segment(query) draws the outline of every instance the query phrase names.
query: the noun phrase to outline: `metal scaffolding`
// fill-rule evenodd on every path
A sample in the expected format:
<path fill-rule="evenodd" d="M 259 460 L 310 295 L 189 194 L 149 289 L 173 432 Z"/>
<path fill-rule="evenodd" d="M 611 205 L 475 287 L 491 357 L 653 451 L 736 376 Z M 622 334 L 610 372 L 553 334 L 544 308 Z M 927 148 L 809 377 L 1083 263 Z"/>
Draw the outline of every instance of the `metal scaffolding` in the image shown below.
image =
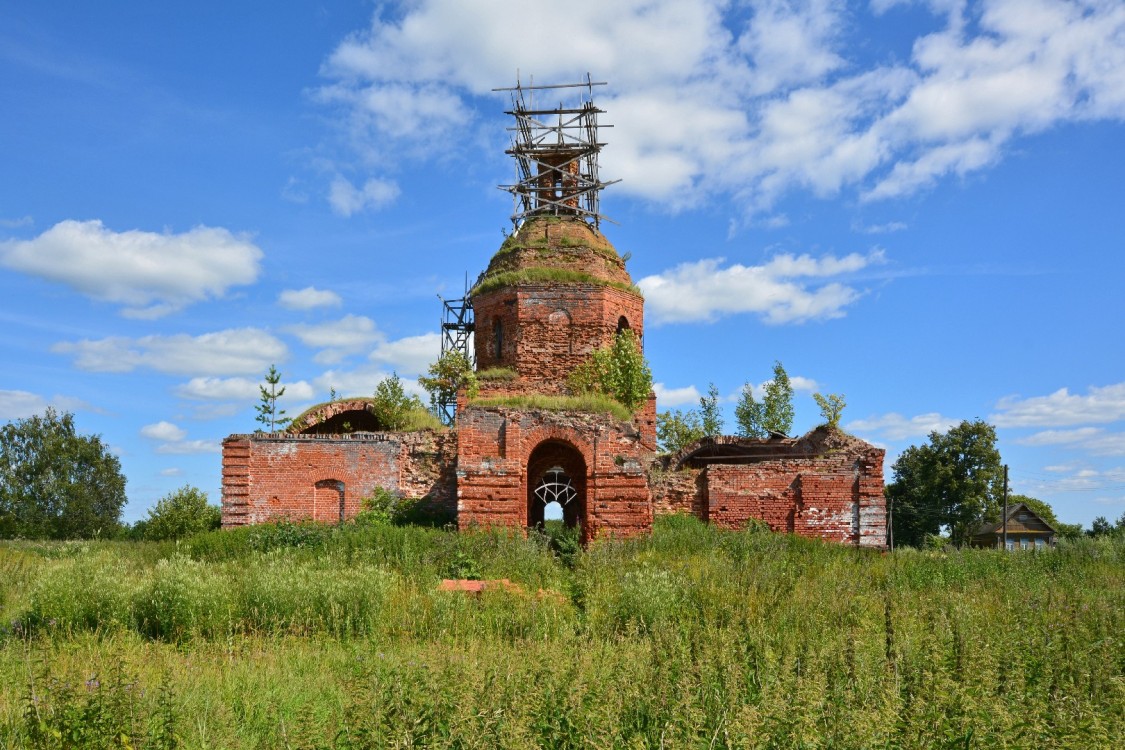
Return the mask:
<path fill-rule="evenodd" d="M 606 82 L 593 82 L 588 73 L 586 83 L 537 86 L 518 83 L 515 87 L 494 89 L 511 93 L 512 109 L 505 112 L 515 118 L 515 127 L 510 127 L 512 146 L 505 152 L 514 157 L 517 165 L 517 183 L 498 187 L 511 193 L 514 199 L 513 225 L 518 228 L 527 217 L 535 215 L 562 215 L 577 216 L 597 227 L 603 218 L 599 209 L 599 193 L 605 187 L 620 180 L 604 181 L 599 177 L 598 156 L 604 144 L 598 141 L 598 128 L 613 125 L 598 125 L 598 115 L 605 112 L 593 104 L 593 86 L 606 86 Z M 538 108 L 533 101 L 537 92 L 580 89 L 580 100 L 565 107 L 561 102 L 555 108 Z"/>
<path fill-rule="evenodd" d="M 441 352 L 443 357 L 450 352 L 458 352 L 463 354 L 469 363 L 475 367 L 474 359 L 471 347 L 471 338 L 474 328 L 473 310 L 467 293 L 464 298 L 447 300 L 442 297 L 443 309 L 441 327 L 442 331 Z M 445 425 L 452 425 L 456 415 L 456 395 L 452 394 L 440 399 L 435 399 L 434 405 L 438 416 Z"/>

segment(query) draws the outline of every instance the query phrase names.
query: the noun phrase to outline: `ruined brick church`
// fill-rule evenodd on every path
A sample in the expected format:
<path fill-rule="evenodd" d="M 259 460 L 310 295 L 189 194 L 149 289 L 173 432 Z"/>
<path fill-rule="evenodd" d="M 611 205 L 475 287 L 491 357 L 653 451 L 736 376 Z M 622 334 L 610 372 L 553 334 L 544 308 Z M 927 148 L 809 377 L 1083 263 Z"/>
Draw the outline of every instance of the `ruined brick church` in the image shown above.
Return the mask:
<path fill-rule="evenodd" d="M 776 530 L 877 549 L 886 545 L 886 509 L 883 491 L 883 450 L 824 425 L 801 437 L 746 438 L 727 436 L 704 438 L 671 455 L 657 454 L 655 395 L 626 421 L 607 413 L 526 407 L 518 397 L 533 394 L 564 396 L 571 371 L 626 328 L 644 342 L 644 299 L 627 272 L 624 261 L 600 231 L 597 197 L 604 185 L 597 172 L 597 109 L 589 97 L 575 106 L 540 109 L 528 105 L 524 97 L 553 87 L 512 88 L 515 124 L 511 155 L 516 158 L 518 182 L 506 187 L 516 198 L 515 227 L 457 309 L 469 313 L 448 326 L 463 335 L 445 337 L 447 347 L 465 346 L 478 371 L 504 375 L 481 380 L 477 395 L 458 394 L 449 429 L 400 432 L 383 430 L 364 399 L 340 399 L 312 409 L 282 432 L 231 435 L 223 443 L 222 511 L 224 527 L 287 520 L 343 521 L 355 516 L 378 487 L 446 509 L 460 528 L 480 526 L 534 527 L 549 513 L 560 513 L 567 524 L 580 527 L 584 541 L 600 535 L 630 535 L 650 530 L 655 514 L 690 513 L 707 522 L 737 529 L 757 520 Z"/>

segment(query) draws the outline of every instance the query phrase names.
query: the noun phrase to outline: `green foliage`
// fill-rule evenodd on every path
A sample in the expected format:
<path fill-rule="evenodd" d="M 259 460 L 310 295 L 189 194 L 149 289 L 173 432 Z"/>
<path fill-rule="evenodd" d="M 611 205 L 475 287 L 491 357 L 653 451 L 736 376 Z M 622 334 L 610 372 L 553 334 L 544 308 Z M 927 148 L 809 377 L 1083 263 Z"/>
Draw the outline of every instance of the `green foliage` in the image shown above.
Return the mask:
<path fill-rule="evenodd" d="M 417 396 L 407 396 L 397 373 L 392 372 L 390 376 L 384 378 L 377 384 L 371 404 L 371 410 L 381 428 L 390 431 L 402 431 L 411 426 L 414 413 L 426 411 L 425 406 Z"/>
<path fill-rule="evenodd" d="M 478 282 L 469 293 L 473 296 L 483 294 L 500 288 L 525 284 L 558 282 L 587 284 L 617 288 L 641 296 L 641 290 L 634 285 L 609 280 L 583 272 L 566 269 L 539 267 L 530 267 L 490 274 Z"/>
<path fill-rule="evenodd" d="M 121 472 L 120 463 L 98 436 L 86 436 L 77 434 L 72 413 L 59 414 L 49 407 L 44 414 L 5 424 L 0 430 L 0 538 L 24 537 L 57 539 L 111 537 L 118 533 L 121 510 L 125 502 L 125 478 Z"/>
<path fill-rule="evenodd" d="M 650 397 L 652 389 L 652 375 L 635 334 L 630 328 L 618 332 L 610 345 L 595 350 L 588 359 L 576 368 L 568 379 L 568 385 L 575 394 L 600 394 L 614 399 L 633 412 Z"/>
<path fill-rule="evenodd" d="M 788 375 L 780 361 L 775 361 L 772 379 L 763 385 L 763 397 L 760 403 L 754 399 L 752 387 L 749 383 L 744 384 L 735 412 L 741 435 L 747 437 L 766 437 L 772 432 L 788 435 L 791 429 L 795 414 L 793 404 L 793 389 Z"/>
<path fill-rule="evenodd" d="M 1002 471 L 1000 454 L 996 446 L 995 428 L 980 420 L 963 422 L 946 433 L 930 432 L 928 445 L 908 447 L 891 468 L 896 479 L 886 487 L 886 496 L 893 505 L 893 525 L 896 544 L 920 546 L 927 535 L 937 535 L 942 527 L 948 527 L 953 545 L 964 546 L 992 508 L 997 509 L 1002 500 Z"/>
<path fill-rule="evenodd" d="M 206 493 L 190 485 L 186 485 L 160 499 L 148 512 L 148 517 L 143 522 L 143 538 L 156 541 L 181 539 L 201 532 L 220 528 L 221 523 L 221 511 L 219 507 L 208 504 L 208 498 Z"/>
<path fill-rule="evenodd" d="M 271 432 L 284 427 L 291 421 L 285 416 L 285 410 L 278 408 L 277 400 L 285 394 L 285 386 L 278 388 L 281 378 L 281 374 L 272 363 L 265 377 L 265 385 L 260 385 L 260 402 L 256 407 L 257 415 L 256 420 Z"/>
<path fill-rule="evenodd" d="M 889 748 L 1048 747 L 1063 750 L 1122 746 L 1125 735 L 1120 638 L 1125 626 L 1120 590 L 1125 542 L 1112 536 L 1080 540 L 1043 553 L 1014 556 L 993 550 L 910 551 L 887 555 L 785 535 L 727 531 L 680 514 L 657 518 L 652 535 L 596 542 L 567 561 L 539 534 L 491 532 L 459 533 L 386 525 L 324 527 L 321 545 L 248 549 L 251 529 L 203 534 L 179 545 L 194 554 L 205 537 L 230 539 L 229 559 L 188 559 L 154 543 L 0 543 L 0 748 L 98 748 L 633 747 Z M 509 578 L 520 589 L 490 588 L 477 596 L 437 591 L 441 577 Z"/>
<path fill-rule="evenodd" d="M 715 436 L 722 433 L 723 425 L 723 420 L 718 403 L 718 390 L 713 382 L 709 384 L 707 395 L 700 398 L 700 411 L 701 425 L 705 436 Z"/>
<path fill-rule="evenodd" d="M 706 435 L 700 415 L 696 410 L 683 410 L 672 409 L 657 414 L 656 428 L 659 450 L 665 453 L 673 453 L 677 452 L 687 445 L 700 439 Z"/>
<path fill-rule="evenodd" d="M 476 378 L 481 381 L 503 382 L 517 380 L 518 374 L 515 369 L 507 367 L 494 367 L 476 372 Z"/>
<path fill-rule="evenodd" d="M 473 401 L 474 405 L 485 407 L 503 407 L 527 409 L 540 409 L 550 411 L 573 411 L 593 413 L 607 413 L 622 421 L 631 421 L 633 412 L 613 398 L 594 393 L 578 396 L 555 396 L 543 394 L 525 394 L 500 397 L 478 398 Z"/>
<path fill-rule="evenodd" d="M 823 395 L 818 392 L 813 394 L 813 398 L 820 410 L 821 416 L 824 419 L 824 423 L 831 427 L 838 427 L 841 418 L 842 412 L 846 405 L 846 402 L 843 394 L 831 394 Z"/>
<path fill-rule="evenodd" d="M 480 387 L 472 365 L 465 353 L 455 350 L 450 350 L 442 353 L 438 360 L 429 366 L 427 375 L 418 378 L 420 384 L 430 394 L 432 406 L 436 409 L 437 404 L 453 400 L 461 388 L 465 389 L 466 397 L 470 399 L 475 397 Z"/>

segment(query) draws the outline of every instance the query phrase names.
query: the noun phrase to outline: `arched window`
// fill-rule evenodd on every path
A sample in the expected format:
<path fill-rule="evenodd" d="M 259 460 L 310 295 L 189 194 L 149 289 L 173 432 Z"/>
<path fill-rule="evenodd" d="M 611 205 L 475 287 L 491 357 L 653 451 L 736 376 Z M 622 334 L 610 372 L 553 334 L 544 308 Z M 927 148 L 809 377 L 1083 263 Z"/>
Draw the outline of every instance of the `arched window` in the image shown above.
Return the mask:
<path fill-rule="evenodd" d="M 345 505 L 345 487 L 344 482 L 333 479 L 327 479 L 316 482 L 314 486 L 313 520 L 328 523 L 337 523 L 344 521 Z"/>
<path fill-rule="evenodd" d="M 616 333 L 620 334 L 625 330 L 630 329 L 630 325 L 628 319 L 624 316 L 620 316 L 617 324 L 617 328 Z"/>

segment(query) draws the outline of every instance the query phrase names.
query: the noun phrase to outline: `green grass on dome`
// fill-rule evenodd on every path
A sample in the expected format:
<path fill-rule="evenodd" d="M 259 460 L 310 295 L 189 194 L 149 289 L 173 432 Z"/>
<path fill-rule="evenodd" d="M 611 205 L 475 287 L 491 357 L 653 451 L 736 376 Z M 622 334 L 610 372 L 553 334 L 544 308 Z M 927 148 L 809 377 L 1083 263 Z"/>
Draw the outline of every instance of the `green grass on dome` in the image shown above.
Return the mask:
<path fill-rule="evenodd" d="M 642 292 L 635 285 L 598 278 L 586 273 L 565 269 L 533 267 L 512 271 L 506 271 L 487 275 L 476 284 L 470 292 L 471 297 L 504 287 L 525 284 L 557 282 L 562 283 L 578 283 L 617 288 L 641 296 Z"/>
<path fill-rule="evenodd" d="M 508 407 L 526 409 L 540 409 L 550 411 L 574 411 L 594 413 L 608 413 L 617 419 L 628 422 L 633 418 L 633 414 L 623 405 L 611 398 L 599 395 L 562 396 L 539 394 L 522 394 L 518 395 L 474 399 L 471 404 L 475 406 L 490 407 Z"/>

